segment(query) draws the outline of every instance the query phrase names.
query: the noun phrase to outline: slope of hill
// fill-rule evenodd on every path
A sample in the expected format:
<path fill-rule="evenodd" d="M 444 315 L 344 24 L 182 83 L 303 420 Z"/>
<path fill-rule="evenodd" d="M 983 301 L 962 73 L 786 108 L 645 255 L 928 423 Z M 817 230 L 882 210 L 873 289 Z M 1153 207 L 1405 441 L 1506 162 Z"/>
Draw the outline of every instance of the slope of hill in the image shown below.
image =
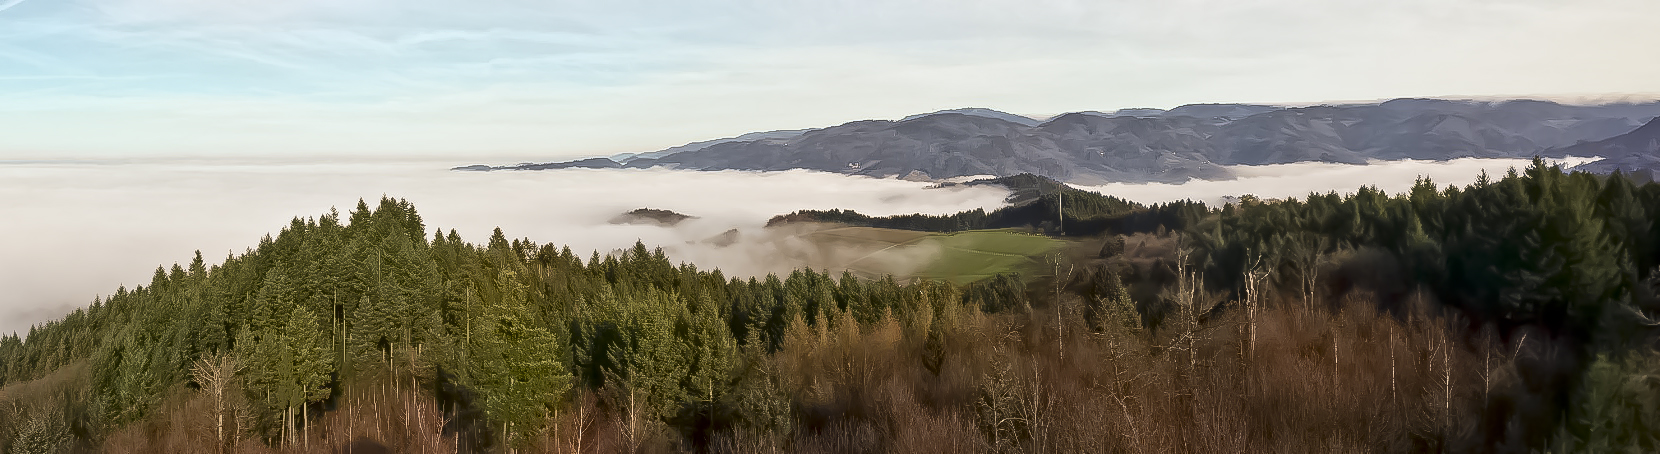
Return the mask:
<path fill-rule="evenodd" d="M 634 159 L 652 159 L 659 158 L 682 152 L 699 150 L 714 145 L 731 142 L 740 142 L 770 139 L 783 139 L 797 136 L 809 130 L 804 128 L 794 130 L 782 130 L 747 133 L 734 137 L 694 142 L 683 145 L 646 153 L 624 153 L 611 156 L 611 160 L 621 163 L 626 163 Z"/>
<path fill-rule="evenodd" d="M 1194 207 L 1203 207 L 1195 203 L 1175 203 L 1150 207 L 1108 195 L 1076 189 L 1052 179 L 1030 174 L 971 181 L 963 185 L 994 185 L 1010 189 L 1008 204 L 989 213 L 979 209 L 947 215 L 912 214 L 878 217 L 869 216 L 850 210 L 802 210 L 773 217 L 766 225 L 770 227 L 801 223 L 825 223 L 864 227 L 932 232 L 954 232 L 989 229 L 1009 229 L 1032 230 L 1072 236 L 1093 236 L 1104 232 L 1129 233 L 1155 230 L 1161 225 L 1167 228 L 1181 225 L 1181 215 Z"/>
<path fill-rule="evenodd" d="M 1194 137 L 1178 128 L 1166 126 L 1139 127 L 1147 138 L 1134 133 L 1142 119 L 1071 116 L 1095 126 L 1059 135 L 1047 128 L 1059 119 L 1032 128 L 994 118 L 948 113 L 924 116 L 904 121 L 860 121 L 810 132 L 792 139 L 729 143 L 654 160 L 630 161 L 629 167 L 671 166 L 675 168 L 705 170 L 783 170 L 800 168 L 881 177 L 903 176 L 918 173 L 934 179 L 973 175 L 1045 174 L 1069 181 L 1184 181 L 1190 178 L 1226 178 L 1224 169 L 1179 144 Z M 1194 123 L 1194 119 L 1147 120 L 1164 123 Z"/>
<path fill-rule="evenodd" d="M 1012 231 L 991 230 L 939 233 L 866 227 L 834 227 L 806 232 L 799 237 L 821 257 L 834 257 L 833 269 L 845 269 L 862 278 L 879 279 L 889 276 L 904 280 L 919 278 L 936 280 L 962 285 L 986 280 L 998 275 L 1015 273 L 1028 276 L 1041 274 L 1043 256 L 1067 245 L 1067 241 L 1046 236 Z"/>
<path fill-rule="evenodd" d="M 928 113 L 910 115 L 898 120 L 902 122 L 932 115 L 945 114 L 960 114 L 997 119 L 1014 123 L 1029 127 L 1038 125 L 1042 122 L 1032 118 L 991 109 L 981 108 L 961 108 L 957 109 L 944 110 Z"/>
<path fill-rule="evenodd" d="M 1469 157 L 1524 158 L 1540 155 L 1560 157 L 1564 147 L 1623 134 L 1660 115 L 1660 102 L 1576 106 L 1533 100 L 1486 102 L 1431 99 L 1398 99 L 1381 103 L 1291 108 L 1240 104 L 1193 104 L 1167 110 L 1129 109 L 1112 114 L 1091 111 L 1059 115 L 1042 122 L 988 109 L 969 108 L 914 115 L 898 121 L 864 120 L 820 129 L 763 133 L 688 145 L 671 154 L 627 156 L 619 164 L 630 168 L 663 167 L 696 170 L 773 170 L 804 169 L 869 176 L 941 179 L 973 175 L 1009 176 L 1028 172 L 1082 184 L 1109 182 L 1178 182 L 1194 179 L 1224 179 L 1233 177 L 1225 166 L 1320 162 L 1364 164 L 1372 160 L 1443 160 Z M 490 168 L 529 169 L 606 166 L 604 162 L 581 161 Z"/>
<path fill-rule="evenodd" d="M 1573 169 L 1597 173 L 1611 173 L 1615 171 L 1635 174 L 1648 181 L 1655 181 L 1660 171 L 1660 119 L 1655 119 L 1635 131 L 1603 140 L 1585 143 L 1560 149 L 1560 154 L 1572 156 L 1602 156 L 1606 158 L 1581 165 Z"/>
<path fill-rule="evenodd" d="M 452 168 L 451 170 L 480 171 L 503 170 L 546 170 L 572 168 L 621 168 L 621 164 L 609 158 L 600 157 L 572 161 L 549 163 L 525 163 L 512 166 L 502 166 L 472 165 Z"/>
<path fill-rule="evenodd" d="M 1165 112 L 1163 116 L 1188 116 L 1200 118 L 1223 118 L 1233 120 L 1245 118 L 1250 116 L 1282 109 L 1284 107 L 1263 105 L 1237 104 L 1220 104 L 1211 103 L 1207 104 L 1190 104 L 1176 107 Z"/>

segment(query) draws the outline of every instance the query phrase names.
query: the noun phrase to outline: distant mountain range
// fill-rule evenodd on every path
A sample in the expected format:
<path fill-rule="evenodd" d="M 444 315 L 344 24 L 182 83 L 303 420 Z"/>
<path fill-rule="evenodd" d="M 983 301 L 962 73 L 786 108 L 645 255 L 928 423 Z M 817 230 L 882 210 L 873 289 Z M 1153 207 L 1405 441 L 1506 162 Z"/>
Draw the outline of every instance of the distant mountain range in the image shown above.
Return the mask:
<path fill-rule="evenodd" d="M 612 156 L 608 158 L 619 163 L 626 162 L 633 159 L 654 159 L 686 151 L 693 151 L 724 143 L 752 141 L 770 139 L 785 139 L 801 135 L 810 130 L 804 129 L 784 130 L 748 133 L 735 137 L 696 142 L 653 152 L 641 153 L 624 153 Z"/>
<path fill-rule="evenodd" d="M 1599 141 L 1584 143 L 1562 149 L 1565 154 L 1576 156 L 1601 156 L 1605 159 L 1580 165 L 1573 169 L 1597 173 L 1611 173 L 1619 171 L 1644 181 L 1660 181 L 1660 119 L 1656 119 L 1631 132 Z"/>
<path fill-rule="evenodd" d="M 1595 145 L 1635 130 L 1660 114 L 1660 101 L 1580 106 L 1531 99 L 1494 102 L 1405 98 L 1380 103 L 1294 107 L 1241 104 L 1193 104 L 1166 110 L 1146 108 L 1069 113 L 1042 120 L 981 108 L 954 109 L 910 116 L 897 121 L 867 120 L 816 129 L 765 132 L 689 144 L 660 151 L 553 163 L 460 167 L 456 170 L 533 170 L 567 168 L 659 167 L 701 170 L 773 170 L 804 169 L 871 176 L 940 179 L 972 175 L 1010 176 L 1028 172 L 1077 183 L 1126 182 L 1177 182 L 1192 179 L 1230 179 L 1227 166 L 1319 162 L 1363 164 L 1373 160 L 1444 160 L 1468 157 L 1603 156 L 1642 148 L 1638 142 L 1621 149 Z"/>

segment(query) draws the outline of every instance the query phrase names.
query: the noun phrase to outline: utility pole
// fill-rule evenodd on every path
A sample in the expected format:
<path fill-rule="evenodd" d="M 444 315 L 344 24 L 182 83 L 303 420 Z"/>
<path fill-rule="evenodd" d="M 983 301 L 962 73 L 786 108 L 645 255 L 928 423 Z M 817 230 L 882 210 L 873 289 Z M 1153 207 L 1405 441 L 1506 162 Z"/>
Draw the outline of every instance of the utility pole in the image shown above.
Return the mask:
<path fill-rule="evenodd" d="M 1060 235 L 1064 236 L 1064 184 L 1056 180 L 1057 210 L 1057 229 Z"/>

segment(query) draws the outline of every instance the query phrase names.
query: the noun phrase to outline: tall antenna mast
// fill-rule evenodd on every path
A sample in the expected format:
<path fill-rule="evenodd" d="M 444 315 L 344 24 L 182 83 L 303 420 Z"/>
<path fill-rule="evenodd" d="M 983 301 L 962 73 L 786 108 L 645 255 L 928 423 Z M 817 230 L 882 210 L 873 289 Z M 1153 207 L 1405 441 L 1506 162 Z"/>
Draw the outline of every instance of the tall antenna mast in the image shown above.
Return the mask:
<path fill-rule="evenodd" d="M 1057 229 L 1064 237 L 1064 184 L 1056 180 L 1057 210 Z"/>

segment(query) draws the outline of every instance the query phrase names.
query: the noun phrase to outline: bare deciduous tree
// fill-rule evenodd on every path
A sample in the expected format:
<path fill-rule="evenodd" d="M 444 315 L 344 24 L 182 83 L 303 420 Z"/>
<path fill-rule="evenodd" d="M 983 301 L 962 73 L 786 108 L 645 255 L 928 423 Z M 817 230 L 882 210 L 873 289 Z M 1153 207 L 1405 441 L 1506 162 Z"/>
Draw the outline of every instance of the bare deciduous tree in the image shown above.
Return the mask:
<path fill-rule="evenodd" d="M 226 394 L 227 390 L 231 389 L 240 365 L 236 358 L 231 354 L 222 353 L 198 358 L 193 365 L 191 371 L 193 379 L 212 400 L 214 410 L 215 432 L 220 450 L 224 450 L 225 442 L 225 414 L 227 409 Z"/>

